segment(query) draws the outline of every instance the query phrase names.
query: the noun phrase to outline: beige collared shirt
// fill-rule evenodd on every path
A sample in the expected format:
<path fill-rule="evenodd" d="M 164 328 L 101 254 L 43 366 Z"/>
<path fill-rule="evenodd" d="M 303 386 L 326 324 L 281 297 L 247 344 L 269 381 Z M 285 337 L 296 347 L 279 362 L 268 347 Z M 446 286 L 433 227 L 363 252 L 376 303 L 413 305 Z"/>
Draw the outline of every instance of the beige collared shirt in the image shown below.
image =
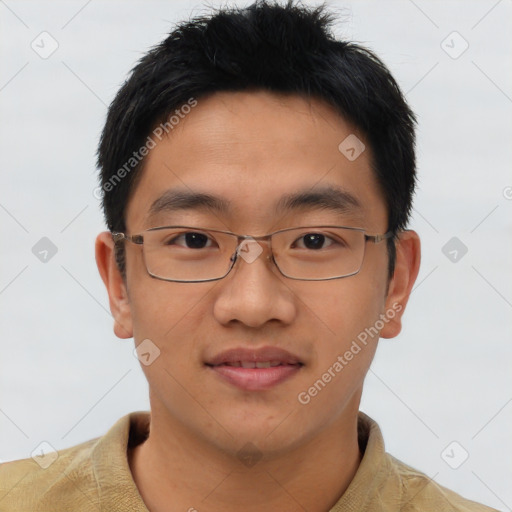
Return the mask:
<path fill-rule="evenodd" d="M 148 512 L 131 475 L 127 457 L 127 448 L 143 441 L 148 435 L 150 416 L 148 412 L 135 412 L 120 418 L 104 436 L 58 452 L 58 458 L 44 469 L 33 458 L 0 464 L 0 512 L 88 512 L 92 511 L 119 512 Z M 397 460 L 385 452 L 383 438 L 377 423 L 363 413 L 359 413 L 359 444 L 364 455 L 354 478 L 348 488 L 335 505 L 329 512 L 399 512 L 454 512 L 491 511 L 495 510 L 466 499 L 434 482 L 427 476 Z M 41 460 L 43 467 L 52 459 Z"/>

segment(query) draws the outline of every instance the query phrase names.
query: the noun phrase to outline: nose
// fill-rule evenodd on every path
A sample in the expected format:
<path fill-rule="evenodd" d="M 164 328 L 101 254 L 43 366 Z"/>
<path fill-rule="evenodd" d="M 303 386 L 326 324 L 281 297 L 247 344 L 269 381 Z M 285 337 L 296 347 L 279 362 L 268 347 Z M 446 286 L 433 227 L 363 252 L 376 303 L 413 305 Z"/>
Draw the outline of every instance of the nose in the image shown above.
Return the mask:
<path fill-rule="evenodd" d="M 277 321 L 284 324 L 292 323 L 296 315 L 296 299 L 294 294 L 279 271 L 275 266 L 270 255 L 270 248 L 253 240 L 244 240 L 239 246 L 235 255 L 236 259 L 234 266 L 231 271 L 220 283 L 214 306 L 214 316 L 221 324 L 225 325 L 238 322 L 254 328 L 260 327 L 271 321 Z"/>

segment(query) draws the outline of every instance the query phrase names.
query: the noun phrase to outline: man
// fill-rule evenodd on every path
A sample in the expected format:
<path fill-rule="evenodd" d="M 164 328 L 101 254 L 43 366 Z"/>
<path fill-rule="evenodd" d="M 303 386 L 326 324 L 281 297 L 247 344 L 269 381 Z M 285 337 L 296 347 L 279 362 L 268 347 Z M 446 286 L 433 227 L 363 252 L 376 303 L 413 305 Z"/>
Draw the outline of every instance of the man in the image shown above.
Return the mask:
<path fill-rule="evenodd" d="M 134 339 L 150 390 L 151 413 L 133 413 L 119 420 L 106 435 L 60 452 L 58 459 L 45 469 L 29 459 L 0 467 L 0 509 L 12 511 L 212 511 L 445 511 L 491 510 L 441 487 L 425 475 L 386 454 L 378 424 L 358 410 L 364 380 L 380 338 L 392 338 L 401 331 L 401 319 L 419 269 L 420 243 L 416 233 L 406 229 L 415 184 L 414 117 L 389 71 L 370 51 L 330 36 L 331 17 L 322 9 L 260 2 L 246 9 L 221 10 L 213 16 L 184 23 L 142 59 L 111 105 L 99 148 L 103 205 L 109 231 L 97 236 L 95 259 L 108 292 L 116 336 Z"/>

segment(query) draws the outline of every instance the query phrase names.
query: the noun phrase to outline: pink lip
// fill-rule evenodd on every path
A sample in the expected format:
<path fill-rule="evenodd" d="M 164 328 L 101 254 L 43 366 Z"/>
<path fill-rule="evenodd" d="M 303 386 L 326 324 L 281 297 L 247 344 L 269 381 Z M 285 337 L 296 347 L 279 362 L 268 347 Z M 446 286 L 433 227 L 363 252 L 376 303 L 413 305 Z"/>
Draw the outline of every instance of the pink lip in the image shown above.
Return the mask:
<path fill-rule="evenodd" d="M 225 363 L 233 363 L 239 361 L 261 362 L 268 361 L 278 361 L 284 364 L 303 364 L 298 357 L 283 349 L 271 346 L 265 346 L 265 347 L 249 349 L 244 347 L 240 347 L 223 351 L 207 361 L 206 364 L 210 366 L 216 366 Z"/>
<path fill-rule="evenodd" d="M 235 367 L 223 365 L 209 367 L 222 378 L 234 385 L 244 390 L 252 391 L 265 390 L 269 389 L 295 375 L 303 365 L 298 364 L 290 365 L 287 364 L 268 368 L 249 368 Z"/>
<path fill-rule="evenodd" d="M 224 351 L 206 362 L 206 366 L 216 373 L 219 377 L 243 390 L 255 391 L 269 389 L 295 375 L 303 365 L 299 358 L 285 350 L 275 347 L 268 346 L 257 349 L 237 348 Z M 279 361 L 279 366 L 274 366 L 262 368 L 244 368 L 240 366 L 231 366 L 227 363 L 249 362 L 258 363 L 270 361 L 274 364 Z"/>

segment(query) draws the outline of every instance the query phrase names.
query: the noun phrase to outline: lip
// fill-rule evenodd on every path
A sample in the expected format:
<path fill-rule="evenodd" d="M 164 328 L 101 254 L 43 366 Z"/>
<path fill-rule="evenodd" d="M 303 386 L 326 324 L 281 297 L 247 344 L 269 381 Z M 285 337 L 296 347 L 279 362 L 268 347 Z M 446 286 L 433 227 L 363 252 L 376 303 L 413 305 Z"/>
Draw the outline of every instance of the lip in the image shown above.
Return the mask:
<path fill-rule="evenodd" d="M 268 390 L 297 374 L 304 365 L 298 357 L 285 350 L 274 347 L 263 347 L 259 349 L 236 348 L 224 351 L 205 363 L 207 367 L 225 381 L 241 389 L 249 391 Z M 273 365 L 277 363 L 280 365 L 263 368 L 246 368 L 239 366 L 229 366 L 229 364 L 246 363 L 261 363 L 271 361 Z"/>
<path fill-rule="evenodd" d="M 273 361 L 278 361 L 284 364 L 304 364 L 297 356 L 281 348 L 269 346 L 265 346 L 265 347 L 249 349 L 244 347 L 233 348 L 222 352 L 218 354 L 205 363 L 210 366 L 215 366 L 227 363 L 234 363 L 238 361 L 258 362 Z"/>

